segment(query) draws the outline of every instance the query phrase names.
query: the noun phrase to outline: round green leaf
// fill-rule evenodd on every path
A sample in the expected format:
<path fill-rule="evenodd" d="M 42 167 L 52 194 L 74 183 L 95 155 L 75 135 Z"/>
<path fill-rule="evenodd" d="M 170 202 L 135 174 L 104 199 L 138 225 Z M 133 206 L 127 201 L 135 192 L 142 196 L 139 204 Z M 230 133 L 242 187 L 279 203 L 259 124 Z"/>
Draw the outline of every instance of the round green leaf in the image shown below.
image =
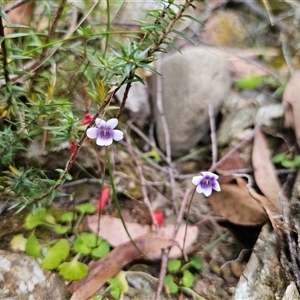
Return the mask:
<path fill-rule="evenodd" d="M 190 259 L 190 264 L 197 270 L 201 270 L 203 266 L 203 261 L 201 257 L 196 255 L 194 257 L 193 255 Z"/>
<path fill-rule="evenodd" d="M 79 280 L 86 276 L 88 272 L 88 266 L 82 263 L 77 261 L 77 259 L 74 259 L 70 262 L 66 262 L 62 263 L 59 267 L 59 273 L 64 279 L 73 281 L 75 280 Z"/>
<path fill-rule="evenodd" d="M 94 258 L 101 258 L 107 254 L 108 252 L 109 254 L 110 249 L 110 245 L 106 242 L 102 240 L 99 246 L 98 247 L 93 249 L 91 253 Z"/>
<path fill-rule="evenodd" d="M 165 276 L 164 281 L 164 285 L 168 292 L 172 294 L 177 294 L 179 289 L 178 285 L 174 282 L 174 278 L 173 275 L 169 274 Z"/>
<path fill-rule="evenodd" d="M 171 273 L 175 273 L 179 271 L 181 266 L 181 262 L 180 260 L 172 259 L 174 260 L 169 260 L 167 267 L 168 271 Z"/>
<path fill-rule="evenodd" d="M 183 273 L 182 282 L 185 287 L 192 287 L 194 282 L 194 277 L 192 273 L 188 270 L 184 270 Z"/>
<path fill-rule="evenodd" d="M 27 239 L 22 235 L 24 234 L 19 234 L 15 236 L 14 236 L 10 243 L 10 246 L 12 250 L 17 251 L 25 251 L 26 247 Z"/>
<path fill-rule="evenodd" d="M 75 219 L 76 221 L 77 217 L 76 213 L 72 212 L 67 212 L 63 214 L 62 214 L 59 219 L 59 222 L 66 223 L 72 223 Z"/>
<path fill-rule="evenodd" d="M 42 258 L 41 251 L 44 246 L 45 248 L 45 245 L 40 244 L 37 239 L 35 235 L 30 235 L 27 241 L 25 248 L 25 253 L 30 256 Z"/>
<path fill-rule="evenodd" d="M 95 205 L 94 205 L 90 203 L 84 203 L 82 204 L 81 204 L 75 207 L 76 210 L 82 214 L 91 214 L 95 213 L 96 210 Z"/>
<path fill-rule="evenodd" d="M 46 256 L 43 260 L 42 263 L 42 267 L 46 269 L 51 270 L 56 269 L 61 263 L 63 261 L 68 257 L 70 251 L 70 247 L 68 241 L 65 239 L 60 239 L 57 243 L 50 247 Z"/>
<path fill-rule="evenodd" d="M 25 228 L 29 230 L 33 229 L 40 225 L 51 226 L 51 227 L 55 225 L 56 224 L 55 219 L 51 214 L 47 212 L 45 208 L 38 208 L 40 209 L 36 209 L 28 214 L 25 220 Z"/>
<path fill-rule="evenodd" d="M 64 234 L 71 231 L 72 229 L 72 227 L 68 226 L 62 226 L 61 224 L 58 224 L 54 227 L 54 231 L 58 234 Z"/>

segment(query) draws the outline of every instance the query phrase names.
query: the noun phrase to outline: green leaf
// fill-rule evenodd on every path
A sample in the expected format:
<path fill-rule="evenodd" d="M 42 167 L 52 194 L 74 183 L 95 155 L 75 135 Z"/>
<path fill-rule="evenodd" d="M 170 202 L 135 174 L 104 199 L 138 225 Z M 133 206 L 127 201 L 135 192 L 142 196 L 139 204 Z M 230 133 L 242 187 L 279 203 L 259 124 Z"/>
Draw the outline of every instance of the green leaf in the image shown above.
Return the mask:
<path fill-rule="evenodd" d="M 201 257 L 197 255 L 195 255 L 190 258 L 190 262 L 191 266 L 195 268 L 197 270 L 201 270 L 203 266 L 203 261 Z"/>
<path fill-rule="evenodd" d="M 59 273 L 64 279 L 72 281 L 77 280 L 79 280 L 86 276 L 88 272 L 88 266 L 80 262 L 79 263 L 76 256 L 72 261 L 62 263 L 59 267 Z"/>
<path fill-rule="evenodd" d="M 188 270 L 184 270 L 183 273 L 182 282 L 185 287 L 192 287 L 194 282 L 194 277 L 192 273 Z"/>
<path fill-rule="evenodd" d="M 76 210 L 82 214 L 91 214 L 95 213 L 96 210 L 95 205 L 94 205 L 90 203 L 84 203 L 82 204 L 81 204 L 75 207 Z"/>
<path fill-rule="evenodd" d="M 81 253 L 85 255 L 89 255 L 92 251 L 93 248 L 95 248 L 100 245 L 103 240 L 95 234 L 93 233 L 83 233 L 79 235 L 79 236 L 75 241 L 73 246 L 76 253 Z"/>
<path fill-rule="evenodd" d="M 35 228 L 40 225 L 51 226 L 51 227 L 55 225 L 55 219 L 51 214 L 47 212 L 45 208 L 39 208 L 34 210 L 28 214 L 25 220 L 25 228 L 29 230 L 31 230 Z"/>
<path fill-rule="evenodd" d="M 76 213 L 72 212 L 67 212 L 63 214 L 62 214 L 59 219 L 59 222 L 66 223 L 71 223 L 77 219 L 77 217 Z"/>
<path fill-rule="evenodd" d="M 6 37 L 4 38 L 8 39 L 22 37 L 31 35 L 28 33 L 23 33 L 19 32 L 21 33 L 13 33 L 6 35 Z"/>
<path fill-rule="evenodd" d="M 169 274 L 165 276 L 164 281 L 164 285 L 168 292 L 172 294 L 177 294 L 179 289 L 178 285 L 174 282 L 174 277 L 171 275 Z"/>
<path fill-rule="evenodd" d="M 110 287 L 110 292 L 112 296 L 116 299 L 119 299 L 119 297 L 121 293 L 125 293 L 127 292 L 129 288 L 128 283 L 126 279 L 126 272 L 122 271 L 120 271 L 117 275 L 107 281 L 109 283 Z"/>
<path fill-rule="evenodd" d="M 285 160 L 286 160 L 286 153 L 280 153 L 276 155 L 272 158 L 272 162 L 276 164 L 280 164 L 281 163 Z"/>
<path fill-rule="evenodd" d="M 41 251 L 44 246 L 45 248 L 45 245 L 40 244 L 37 239 L 35 235 L 31 234 L 28 239 L 26 244 L 25 253 L 30 256 L 42 258 L 42 256 Z"/>
<path fill-rule="evenodd" d="M 42 263 L 42 267 L 49 270 L 53 270 L 57 268 L 61 263 L 63 261 L 68 257 L 70 251 L 70 247 L 68 241 L 65 239 L 60 239 L 57 243 L 50 247 L 46 256 L 43 260 Z"/>
<path fill-rule="evenodd" d="M 172 32 L 176 33 L 177 35 L 183 38 L 188 41 L 194 45 L 197 45 L 195 42 L 190 39 L 187 35 L 183 33 L 173 29 Z"/>
<path fill-rule="evenodd" d="M 172 259 L 174 260 L 169 260 L 167 266 L 168 271 L 171 273 L 175 273 L 179 271 L 181 266 L 181 262 L 180 260 Z"/>
<path fill-rule="evenodd" d="M 70 226 L 64 226 L 60 224 L 58 224 L 54 227 L 54 231 L 58 234 L 65 234 L 72 231 L 72 227 Z"/>
<path fill-rule="evenodd" d="M 93 249 L 91 253 L 91 255 L 95 258 L 101 258 L 107 254 L 110 250 L 110 246 L 107 242 L 102 240 L 99 246 L 98 247 Z"/>
<path fill-rule="evenodd" d="M 259 88 L 263 83 L 264 78 L 263 76 L 259 76 L 249 75 L 239 79 L 234 85 L 235 87 L 236 88 L 244 90 L 249 90 Z"/>
<path fill-rule="evenodd" d="M 4 19 L 8 24 L 9 22 L 9 21 L 8 17 L 5 12 L 1 9 L 0 12 L 0 17 Z"/>
<path fill-rule="evenodd" d="M 14 236 L 10 243 L 10 248 L 14 251 L 25 251 L 26 247 L 27 239 L 22 235 L 24 234 L 19 234 L 15 236 Z"/>

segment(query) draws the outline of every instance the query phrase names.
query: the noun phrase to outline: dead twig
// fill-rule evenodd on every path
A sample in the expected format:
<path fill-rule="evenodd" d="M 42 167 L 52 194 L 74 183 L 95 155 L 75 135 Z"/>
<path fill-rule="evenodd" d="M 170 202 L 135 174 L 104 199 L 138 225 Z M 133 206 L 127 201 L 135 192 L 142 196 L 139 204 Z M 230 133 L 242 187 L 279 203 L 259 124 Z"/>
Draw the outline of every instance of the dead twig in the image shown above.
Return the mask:
<path fill-rule="evenodd" d="M 208 109 L 210 125 L 211 132 L 210 137 L 211 135 L 212 149 L 212 165 L 215 165 L 217 162 L 218 157 L 217 148 L 217 139 L 216 134 L 215 119 L 213 106 L 210 102 Z"/>

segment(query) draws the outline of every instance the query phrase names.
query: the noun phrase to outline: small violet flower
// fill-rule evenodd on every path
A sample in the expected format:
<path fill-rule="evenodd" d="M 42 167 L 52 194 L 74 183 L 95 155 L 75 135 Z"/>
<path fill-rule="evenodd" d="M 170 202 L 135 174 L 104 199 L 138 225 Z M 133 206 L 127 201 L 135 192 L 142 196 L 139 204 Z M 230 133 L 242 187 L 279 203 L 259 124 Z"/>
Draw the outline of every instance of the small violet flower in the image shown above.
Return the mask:
<path fill-rule="evenodd" d="M 216 191 L 221 191 L 220 185 L 219 184 L 217 180 L 219 176 L 213 173 L 209 172 L 201 172 L 201 174 L 202 175 L 193 177 L 192 182 L 193 184 L 197 186 L 196 190 L 198 193 L 202 193 L 207 197 L 211 195 L 213 189 Z"/>
<path fill-rule="evenodd" d="M 117 118 L 113 118 L 107 121 L 107 122 L 101 119 L 97 118 L 96 119 L 95 121 L 96 127 L 87 129 L 87 136 L 92 139 L 96 139 L 96 144 L 100 146 L 107 146 L 111 144 L 112 144 L 113 140 L 118 141 L 122 140 L 123 138 L 123 132 L 119 130 L 113 129 L 117 126 L 118 122 Z"/>

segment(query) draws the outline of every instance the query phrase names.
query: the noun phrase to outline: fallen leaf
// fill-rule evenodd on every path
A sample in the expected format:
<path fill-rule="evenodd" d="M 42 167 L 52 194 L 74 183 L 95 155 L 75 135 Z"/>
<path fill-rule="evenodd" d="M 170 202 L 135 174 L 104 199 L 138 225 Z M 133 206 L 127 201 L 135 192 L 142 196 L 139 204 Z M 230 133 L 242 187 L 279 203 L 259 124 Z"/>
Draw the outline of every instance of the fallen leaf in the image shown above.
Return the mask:
<path fill-rule="evenodd" d="M 87 220 L 89 228 L 91 231 L 97 234 L 97 230 L 99 229 L 98 235 L 109 243 L 112 247 L 116 247 L 123 243 L 129 242 L 130 240 L 125 230 L 122 222 L 119 218 L 103 215 L 100 218 L 100 226 L 98 226 L 99 218 L 96 214 L 92 216 L 87 216 Z M 150 225 L 142 225 L 138 223 L 125 222 L 127 229 L 130 234 L 131 238 L 135 240 L 137 238 L 142 235 L 149 233 L 153 231 L 153 227 Z M 188 253 L 192 250 L 194 245 L 197 240 L 198 234 L 198 228 L 195 226 L 188 226 L 187 229 L 186 238 L 184 247 L 184 251 Z M 173 247 L 169 253 L 170 258 L 177 258 L 182 256 L 181 248 L 183 247 L 183 243 L 185 234 L 185 223 L 179 229 L 175 239 L 180 247 Z M 174 229 L 174 224 L 166 224 L 161 227 L 159 232 L 160 236 L 164 236 L 171 237 Z M 159 259 L 161 255 L 161 251 L 157 251 L 153 253 L 148 253 L 148 256 L 155 259 Z"/>
<path fill-rule="evenodd" d="M 300 105 L 299 87 L 300 83 L 300 70 L 296 70 L 292 75 L 285 89 L 283 96 L 283 103 L 286 107 L 284 123 L 285 127 L 292 128 L 294 129 L 297 140 L 298 145 L 300 146 L 300 117 L 299 119 Z"/>
<path fill-rule="evenodd" d="M 247 186 L 247 182 L 243 179 L 237 176 L 236 180 L 237 184 L 221 184 L 221 191 L 217 193 L 213 193 L 208 200 L 211 205 L 216 212 L 223 217 L 233 223 L 241 225 L 252 226 L 260 225 L 267 221 L 267 216 L 264 210 L 254 198 L 250 196 Z"/>
<path fill-rule="evenodd" d="M 281 213 L 281 206 L 279 198 L 279 193 L 281 189 L 280 183 L 276 174 L 274 165 L 271 160 L 270 152 L 268 148 L 266 140 L 262 132 L 259 129 L 254 132 L 254 139 L 252 155 L 252 162 L 254 171 L 254 175 L 256 183 L 259 188 L 263 194 L 275 207 L 278 210 L 276 211 Z"/>
<path fill-rule="evenodd" d="M 69 291 L 73 294 L 70 300 L 83 300 L 87 299 L 103 286 L 107 280 L 117 274 L 122 267 L 141 256 L 141 252 L 130 241 L 117 247 L 104 257 L 93 264 L 90 268 L 87 276 L 83 279 L 77 282 L 73 282 L 69 287 Z M 176 241 L 168 237 L 166 237 L 153 233 L 141 236 L 135 240 L 136 245 L 143 253 L 147 254 L 167 247 L 176 245 Z"/>
<path fill-rule="evenodd" d="M 28 25 L 32 17 L 33 11 L 35 5 L 32 1 L 31 3 L 25 3 L 22 5 L 12 10 L 7 14 L 8 18 L 10 24 L 21 24 Z M 15 29 L 13 28 L 5 28 L 5 35 L 12 33 Z M 15 4 L 16 1 L 17 3 L 17 0 L 13 1 L 10 1 L 9 5 Z M 6 23 L 5 21 L 4 24 Z"/>

